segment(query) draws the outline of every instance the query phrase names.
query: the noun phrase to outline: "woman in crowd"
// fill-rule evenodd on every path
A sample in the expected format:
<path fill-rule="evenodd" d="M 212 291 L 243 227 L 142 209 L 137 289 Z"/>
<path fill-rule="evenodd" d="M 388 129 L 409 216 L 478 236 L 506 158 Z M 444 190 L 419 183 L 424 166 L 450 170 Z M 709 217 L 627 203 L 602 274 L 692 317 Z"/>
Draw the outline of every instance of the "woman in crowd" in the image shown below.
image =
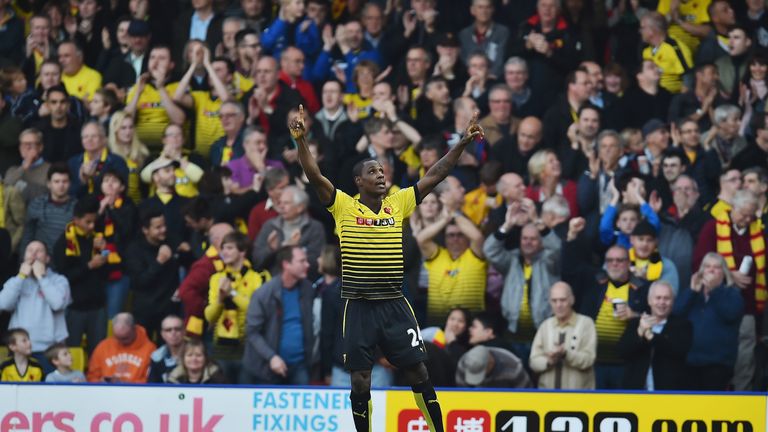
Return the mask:
<path fill-rule="evenodd" d="M 693 326 L 693 343 L 687 357 L 689 376 L 688 388 L 692 390 L 709 391 L 725 391 L 733 375 L 737 354 L 739 327 L 744 311 L 744 305 L 741 293 L 734 285 L 733 278 L 723 257 L 715 252 L 709 252 L 704 258 L 698 271 L 691 278 L 690 289 L 683 291 L 678 301 L 679 313 L 687 317 Z"/>
<path fill-rule="evenodd" d="M 142 195 L 140 189 L 139 170 L 143 165 L 149 155 L 149 150 L 139 139 L 135 129 L 134 118 L 130 115 L 122 111 L 118 111 L 112 116 L 109 129 L 109 151 L 120 156 L 124 159 L 129 170 L 127 189 L 126 194 L 130 198 L 136 203 L 140 201 Z"/>
<path fill-rule="evenodd" d="M 528 170 L 531 180 L 531 184 L 527 187 L 526 196 L 534 201 L 538 206 L 553 195 L 561 195 L 568 201 L 571 217 L 575 217 L 579 215 L 577 200 L 577 187 L 575 182 L 561 179 L 562 172 L 560 163 L 554 151 L 547 149 L 535 152 L 528 163 Z"/>
<path fill-rule="evenodd" d="M 214 363 L 211 360 L 202 341 L 198 339 L 191 339 L 186 341 L 181 350 L 180 355 L 181 362 L 169 375 L 168 382 L 175 384 L 227 384 L 226 378 L 220 368 Z"/>

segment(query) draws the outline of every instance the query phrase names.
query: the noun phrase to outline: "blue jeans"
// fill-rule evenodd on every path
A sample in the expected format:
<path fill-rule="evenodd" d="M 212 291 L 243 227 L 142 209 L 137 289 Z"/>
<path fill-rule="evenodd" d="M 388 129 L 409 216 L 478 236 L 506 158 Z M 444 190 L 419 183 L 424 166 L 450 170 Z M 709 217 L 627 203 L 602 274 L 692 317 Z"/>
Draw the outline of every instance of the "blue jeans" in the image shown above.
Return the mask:
<path fill-rule="evenodd" d="M 622 389 L 622 385 L 624 370 L 624 365 L 616 364 L 596 363 L 595 367 L 596 381 L 596 389 L 610 389 L 615 390 Z"/>
<path fill-rule="evenodd" d="M 109 282 L 106 287 L 107 301 L 107 319 L 110 320 L 117 314 L 123 311 L 125 303 L 130 287 L 130 280 L 128 276 L 123 276 L 118 280 Z"/>
<path fill-rule="evenodd" d="M 378 364 L 374 364 L 371 375 L 371 387 L 389 387 L 393 385 L 394 379 L 394 375 L 392 371 Z M 340 367 L 334 366 L 332 370 L 331 382 L 331 386 L 351 388 L 351 374 Z"/>
<path fill-rule="evenodd" d="M 281 380 L 281 384 L 294 385 L 308 385 L 310 380 L 309 375 L 309 370 L 306 365 L 302 361 L 302 363 L 292 365 L 288 365 L 287 377 Z"/>

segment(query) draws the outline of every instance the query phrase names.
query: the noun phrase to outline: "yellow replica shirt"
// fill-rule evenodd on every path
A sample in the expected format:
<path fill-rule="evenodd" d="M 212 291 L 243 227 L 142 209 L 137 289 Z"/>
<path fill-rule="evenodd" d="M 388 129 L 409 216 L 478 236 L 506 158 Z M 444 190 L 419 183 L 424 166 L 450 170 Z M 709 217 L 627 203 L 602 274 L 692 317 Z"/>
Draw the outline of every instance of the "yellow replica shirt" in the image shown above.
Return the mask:
<path fill-rule="evenodd" d="M 617 360 L 616 345 L 621 337 L 626 327 L 627 322 L 618 319 L 614 316 L 613 299 L 623 299 L 628 305 L 629 293 L 629 283 L 616 287 L 609 281 L 608 286 L 602 303 L 599 310 L 595 323 L 598 340 L 598 353 L 600 358 L 606 360 Z"/>
<path fill-rule="evenodd" d="M 681 0 L 678 9 L 680 19 L 690 24 L 703 24 L 711 22 L 707 10 L 712 0 Z M 696 51 L 700 43 L 700 39 L 684 30 L 682 27 L 676 24 L 671 24 L 667 33 L 687 46 L 692 53 Z M 660 0 L 657 7 L 657 11 L 663 15 L 667 16 L 670 12 L 671 0 Z"/>
<path fill-rule="evenodd" d="M 352 104 L 357 108 L 358 117 L 360 120 L 368 118 L 371 114 L 372 108 L 372 99 L 361 97 L 358 93 L 350 94 L 348 93 L 343 95 L 343 102 L 345 106 Z"/>
<path fill-rule="evenodd" d="M 680 93 L 682 89 L 682 75 L 688 71 L 693 65 L 692 54 L 688 47 L 680 42 L 668 37 L 667 40 L 657 47 L 646 47 L 643 51 L 643 59 L 652 61 L 658 66 L 661 71 L 661 75 L 660 86 L 672 93 Z"/>
<path fill-rule="evenodd" d="M 225 135 L 220 119 L 220 110 L 222 103 L 220 98 L 211 99 L 211 93 L 207 91 L 194 91 L 190 93 L 194 100 L 196 118 L 195 127 L 195 151 L 207 158 L 213 143 L 221 137 Z"/>
<path fill-rule="evenodd" d="M 523 272 L 525 280 L 517 325 L 517 330 L 515 334 L 515 339 L 519 340 L 530 341 L 535 335 L 536 331 L 529 303 L 530 289 L 532 274 L 532 266 L 528 264 L 523 264 Z"/>
<path fill-rule="evenodd" d="M 150 84 L 147 84 L 139 95 L 136 111 L 137 115 L 136 126 L 136 131 L 140 140 L 144 143 L 151 149 L 159 150 L 162 146 L 162 137 L 165 127 L 171 122 L 165 109 L 162 107 L 160 94 L 156 88 Z M 164 86 L 170 98 L 175 93 L 178 83 L 171 83 Z M 138 87 L 135 84 L 128 92 L 127 101 L 132 100 Z"/>
<path fill-rule="evenodd" d="M 203 312 L 208 323 L 215 323 L 214 336 L 216 340 L 221 338 L 242 341 L 245 336 L 246 313 L 253 292 L 269 279 L 269 273 L 260 273 L 251 268 L 250 264 L 246 264 L 239 272 L 228 266 L 223 270 L 213 274 L 210 279 L 209 286 L 208 304 Z M 219 300 L 221 278 L 230 278 L 234 295 L 230 298 L 236 309 L 228 309 Z"/>
<path fill-rule="evenodd" d="M 239 100 L 241 100 L 245 94 L 253 88 L 254 82 L 245 76 L 238 72 L 234 72 L 232 85 L 236 92 L 235 97 Z"/>
<path fill-rule="evenodd" d="M 380 210 L 375 212 L 343 191 L 335 188 L 329 209 L 335 221 L 336 231 L 339 238 L 342 257 L 342 298 L 351 299 L 383 300 L 402 297 L 403 271 L 403 224 L 405 219 L 412 214 L 420 200 L 417 189 L 410 186 L 384 198 Z"/>
<path fill-rule="evenodd" d="M 424 265 L 428 272 L 429 280 L 427 298 L 427 315 L 429 323 L 444 323 L 447 315 L 452 307 L 464 307 L 473 312 L 484 310 L 487 273 L 487 263 L 475 255 L 469 247 L 455 261 L 446 248 L 439 247 L 437 254 L 433 257 L 425 261 Z"/>
<path fill-rule="evenodd" d="M 486 201 L 488 197 L 487 191 L 481 186 L 465 194 L 464 203 L 462 207 L 462 212 L 478 226 L 484 221 L 490 212 L 491 208 L 486 205 Z M 495 206 L 501 205 L 503 198 L 498 194 L 494 199 Z"/>
<path fill-rule="evenodd" d="M 13 358 L 11 357 L 0 364 L 0 382 L 41 382 L 44 376 L 42 368 L 34 358 L 29 358 L 29 364 L 24 374 L 21 374 L 18 370 Z"/>
<path fill-rule="evenodd" d="M 91 100 L 98 89 L 99 90 L 102 86 L 102 77 L 100 73 L 95 70 L 83 65 L 79 71 L 74 75 L 67 75 L 62 73 L 61 79 L 68 93 L 80 99 L 84 99 L 87 94 L 87 100 Z"/>

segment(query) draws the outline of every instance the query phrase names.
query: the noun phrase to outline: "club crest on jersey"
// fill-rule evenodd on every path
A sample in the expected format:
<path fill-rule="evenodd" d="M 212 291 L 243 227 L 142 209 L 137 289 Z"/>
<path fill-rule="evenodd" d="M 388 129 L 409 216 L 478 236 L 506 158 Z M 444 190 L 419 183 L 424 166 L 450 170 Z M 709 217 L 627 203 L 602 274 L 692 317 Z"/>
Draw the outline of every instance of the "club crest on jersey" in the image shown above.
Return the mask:
<path fill-rule="evenodd" d="M 386 207 L 383 209 L 385 213 L 391 215 L 392 213 L 392 208 L 390 207 Z"/>
<path fill-rule="evenodd" d="M 395 225 L 395 221 L 394 218 L 378 219 L 359 217 L 357 217 L 356 220 L 357 225 L 366 226 L 388 226 Z"/>

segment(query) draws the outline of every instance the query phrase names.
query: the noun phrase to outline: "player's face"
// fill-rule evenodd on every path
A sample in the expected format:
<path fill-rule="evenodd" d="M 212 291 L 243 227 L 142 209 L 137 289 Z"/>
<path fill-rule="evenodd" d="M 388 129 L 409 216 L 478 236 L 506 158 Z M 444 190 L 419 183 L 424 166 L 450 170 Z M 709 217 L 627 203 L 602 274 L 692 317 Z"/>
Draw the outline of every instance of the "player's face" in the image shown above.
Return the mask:
<path fill-rule="evenodd" d="M 386 183 L 386 179 L 383 166 L 378 161 L 367 161 L 364 165 L 360 176 L 356 178 L 356 183 L 361 192 L 365 191 L 366 193 L 376 195 L 385 194 L 387 190 Z"/>

